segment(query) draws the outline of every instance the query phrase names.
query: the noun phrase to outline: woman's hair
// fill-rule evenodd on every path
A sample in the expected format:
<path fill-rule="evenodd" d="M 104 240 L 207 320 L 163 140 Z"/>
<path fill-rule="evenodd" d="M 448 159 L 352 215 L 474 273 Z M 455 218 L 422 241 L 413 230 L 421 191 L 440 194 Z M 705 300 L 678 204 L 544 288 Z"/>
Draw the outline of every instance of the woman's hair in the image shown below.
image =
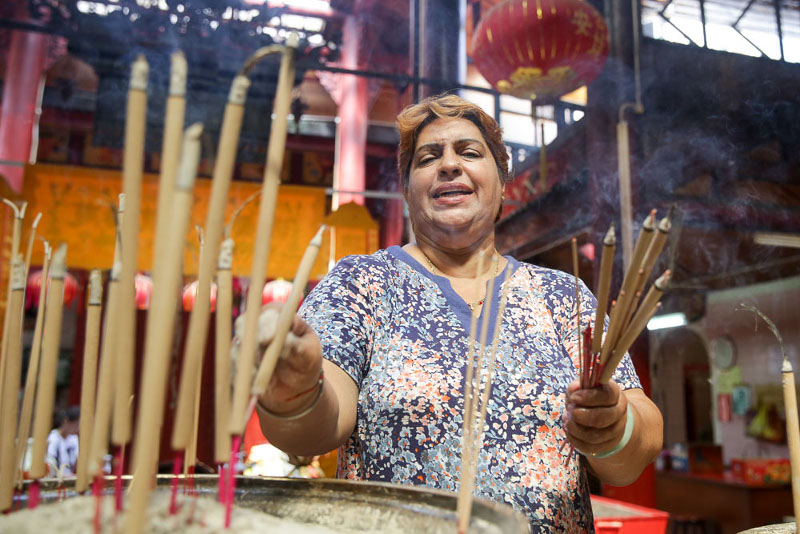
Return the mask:
<path fill-rule="evenodd" d="M 502 140 L 502 132 L 496 121 L 478 106 L 455 95 L 439 95 L 427 98 L 404 109 L 398 116 L 396 122 L 400 137 L 398 148 L 398 170 L 402 179 L 404 190 L 408 187 L 409 176 L 414 153 L 420 133 L 427 125 L 439 118 L 462 118 L 470 121 L 479 129 L 495 160 L 501 182 L 506 183 L 510 181 L 508 166 L 508 155 Z"/>

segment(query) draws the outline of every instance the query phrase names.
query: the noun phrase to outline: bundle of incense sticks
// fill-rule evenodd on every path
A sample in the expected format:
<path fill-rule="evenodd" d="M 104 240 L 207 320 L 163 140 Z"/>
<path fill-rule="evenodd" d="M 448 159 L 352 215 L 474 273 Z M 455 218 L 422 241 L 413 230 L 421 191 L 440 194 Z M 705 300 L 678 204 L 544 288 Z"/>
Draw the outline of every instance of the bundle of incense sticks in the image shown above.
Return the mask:
<path fill-rule="evenodd" d="M 626 353 L 660 306 L 659 301 L 667 286 L 670 276 L 669 270 L 665 271 L 652 285 L 642 299 L 642 292 L 664 247 L 671 228 L 668 215 L 656 225 L 654 209 L 644 221 L 633 252 L 630 266 L 625 275 L 617 300 L 612 304 L 607 333 L 604 340 L 602 334 L 616 242 L 613 224 L 604 238 L 597 297 L 597 310 L 593 329 L 587 328 L 582 334 L 578 323 L 579 373 L 582 388 L 593 388 L 608 382 Z M 578 285 L 577 258 L 576 248 L 573 246 L 573 262 L 576 280 L 576 293 Z M 578 309 L 575 317 L 581 317 Z M 579 299 L 576 295 L 576 308 Z"/>
<path fill-rule="evenodd" d="M 491 313 L 491 298 L 493 294 L 495 279 L 490 276 L 486 289 L 486 303 L 479 337 L 477 334 L 477 323 L 482 308 L 476 305 L 472 315 L 468 343 L 464 399 L 460 480 L 457 501 L 457 527 L 459 534 L 467 533 L 470 522 L 473 492 L 475 484 L 479 454 L 483 441 L 483 434 L 485 418 L 490 395 L 502 321 L 507 299 L 508 286 L 507 282 L 510 272 L 510 265 L 504 272 L 501 295 L 494 326 L 491 349 L 486 344 Z M 476 294 L 480 294 L 484 290 L 482 277 L 476 276 Z M 482 252 L 478 261 L 478 273 L 484 272 L 485 262 Z M 496 272 L 497 257 L 493 257 L 490 272 Z"/>

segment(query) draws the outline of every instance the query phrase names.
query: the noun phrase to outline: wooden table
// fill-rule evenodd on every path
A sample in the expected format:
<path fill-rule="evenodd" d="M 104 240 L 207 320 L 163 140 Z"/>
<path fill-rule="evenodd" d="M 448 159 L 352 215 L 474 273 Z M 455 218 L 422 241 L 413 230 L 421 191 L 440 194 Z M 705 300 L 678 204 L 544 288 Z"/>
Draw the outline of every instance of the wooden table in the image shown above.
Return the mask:
<path fill-rule="evenodd" d="M 719 475 L 694 474 L 666 471 L 656 473 L 656 488 L 658 508 L 668 512 L 673 516 L 694 516 L 715 521 L 721 529 L 722 534 L 735 534 L 747 529 L 781 521 L 784 516 L 793 515 L 791 489 L 789 485 L 748 484 L 734 479 L 729 472 Z"/>

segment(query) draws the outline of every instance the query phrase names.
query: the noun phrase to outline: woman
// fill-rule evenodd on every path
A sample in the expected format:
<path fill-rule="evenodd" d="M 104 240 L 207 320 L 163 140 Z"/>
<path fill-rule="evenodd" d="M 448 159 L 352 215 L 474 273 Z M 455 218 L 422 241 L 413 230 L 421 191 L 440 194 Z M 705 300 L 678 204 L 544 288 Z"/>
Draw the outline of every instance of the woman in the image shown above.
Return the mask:
<path fill-rule="evenodd" d="M 476 495 L 511 504 L 530 518 L 532 531 L 593 531 L 588 489 L 581 462 L 569 461 L 559 450 L 565 439 L 585 455 L 588 465 L 603 482 L 620 485 L 632 482 L 661 448 L 661 415 L 642 391 L 628 357 L 606 387 L 581 391 L 576 380 L 577 356 L 574 317 L 574 278 L 563 273 L 526 264 L 496 252 L 494 226 L 502 205 L 508 161 L 498 125 L 478 107 L 455 96 L 432 97 L 403 111 L 399 117 L 399 169 L 417 243 L 342 259 L 307 298 L 294 324 L 290 355 L 280 361 L 267 393 L 258 400 L 263 433 L 274 445 L 292 454 L 315 455 L 340 447 L 339 476 L 458 490 L 464 381 L 471 309 L 496 316 L 503 270 L 509 267 L 508 299 L 500 334 L 500 347 L 478 467 Z M 595 300 L 585 286 L 581 286 L 582 324 L 592 324 Z M 476 289 L 475 277 L 499 279 L 492 294 Z M 499 260 L 477 273 L 480 251 Z M 625 436 L 630 416 L 634 429 Z"/>

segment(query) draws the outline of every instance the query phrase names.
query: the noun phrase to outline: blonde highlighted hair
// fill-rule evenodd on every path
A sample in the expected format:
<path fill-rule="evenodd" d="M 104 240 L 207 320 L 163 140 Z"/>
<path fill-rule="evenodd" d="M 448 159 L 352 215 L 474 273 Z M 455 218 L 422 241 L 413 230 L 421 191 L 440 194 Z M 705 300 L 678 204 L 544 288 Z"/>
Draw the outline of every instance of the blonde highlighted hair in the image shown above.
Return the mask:
<path fill-rule="evenodd" d="M 508 155 L 502 140 L 502 131 L 495 120 L 476 105 L 455 95 L 447 94 L 430 97 L 406 108 L 398 116 L 396 122 L 400 137 L 398 148 L 398 170 L 403 182 L 404 189 L 408 187 L 408 183 L 412 161 L 418 139 L 421 132 L 428 124 L 439 118 L 462 118 L 470 121 L 479 129 L 496 163 L 498 172 L 501 182 L 506 183 L 510 181 L 508 166 Z"/>

